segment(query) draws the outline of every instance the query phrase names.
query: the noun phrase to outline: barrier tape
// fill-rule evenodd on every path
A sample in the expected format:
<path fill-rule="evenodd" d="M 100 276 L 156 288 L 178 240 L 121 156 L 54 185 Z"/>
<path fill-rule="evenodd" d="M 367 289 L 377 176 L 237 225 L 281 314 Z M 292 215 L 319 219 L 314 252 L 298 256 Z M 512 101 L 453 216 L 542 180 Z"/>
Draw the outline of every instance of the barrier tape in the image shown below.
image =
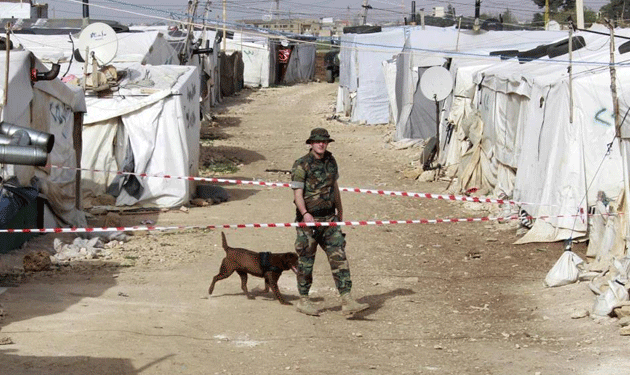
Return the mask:
<path fill-rule="evenodd" d="M 285 223 L 262 223 L 240 224 L 229 224 L 198 226 L 141 226 L 119 227 L 53 228 L 13 229 L 0 229 L 0 233 L 88 233 L 109 232 L 132 231 L 158 231 L 177 230 L 200 229 L 230 229 L 253 228 L 277 228 L 300 227 L 352 226 L 386 225 L 403 224 L 428 224 L 451 223 L 476 222 L 485 222 L 515 220 L 522 219 L 518 214 L 504 217 L 451 218 L 441 219 L 394 220 L 351 221 L 331 222 L 317 222 L 307 223 L 303 222 Z M 537 218 L 543 220 L 553 218 L 562 218 L 575 217 L 580 215 L 560 215 L 556 216 L 541 216 Z M 604 216 L 614 216 L 618 214 L 611 213 L 609 214 L 598 214 Z"/>
<path fill-rule="evenodd" d="M 339 191 L 391 196 L 401 196 L 406 197 L 469 202 L 520 205 L 527 205 L 534 206 L 539 204 L 499 199 L 462 196 L 425 193 L 367 189 L 340 187 Z M 274 187 L 291 187 L 289 183 L 257 181 L 249 180 L 229 179 L 213 178 L 186 176 L 173 176 L 169 175 L 140 173 L 117 171 L 115 172 L 103 170 L 68 167 L 64 166 L 48 165 L 48 167 L 62 169 L 77 170 L 104 173 L 110 173 L 120 175 L 133 175 L 141 177 L 152 177 L 193 181 L 221 183 L 244 185 L 250 185 Z"/>

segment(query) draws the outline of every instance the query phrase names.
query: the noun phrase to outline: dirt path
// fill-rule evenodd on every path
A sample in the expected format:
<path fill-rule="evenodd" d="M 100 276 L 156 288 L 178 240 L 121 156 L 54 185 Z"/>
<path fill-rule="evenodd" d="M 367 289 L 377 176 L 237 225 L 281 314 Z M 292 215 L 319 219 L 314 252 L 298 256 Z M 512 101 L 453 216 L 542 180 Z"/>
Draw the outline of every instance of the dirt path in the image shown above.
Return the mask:
<path fill-rule="evenodd" d="M 111 261 L 95 260 L 46 272 L 2 279 L 9 288 L 0 297 L 4 314 L 0 334 L 14 343 L 0 346 L 0 373 L 15 374 L 497 374 L 627 374 L 630 363 L 627 354 L 627 338 L 619 335 L 616 319 L 571 319 L 571 312 L 590 309 L 595 298 L 584 283 L 556 289 L 543 288 L 542 279 L 561 253 L 561 244 L 511 245 L 516 238 L 514 222 L 345 227 L 356 298 L 371 305 L 371 310 L 349 321 L 340 314 L 339 300 L 323 252 L 318 255 L 312 294 L 323 314 L 319 317 L 305 316 L 261 293 L 262 280 L 250 278 L 249 285 L 258 297 L 249 301 L 242 293 L 237 275 L 217 284 L 213 297 L 206 292 L 223 256 L 219 231 L 139 232 L 114 247 Z M 390 127 L 350 125 L 331 119 L 337 85 L 315 83 L 246 92 L 226 100 L 218 110 L 216 126 L 206 129 L 202 162 L 216 165 L 239 164 L 238 170 L 223 177 L 286 182 L 293 160 L 307 152 L 304 141 L 313 127 L 325 126 L 336 141 L 328 147 L 340 163 L 340 186 L 419 192 L 444 193 L 447 182 L 423 183 L 404 177 L 403 171 L 412 169 L 417 150 L 393 150 L 387 141 Z M 143 215 L 122 215 L 121 225 L 137 225 L 148 218 L 160 225 L 194 225 L 290 222 L 294 214 L 290 189 L 226 185 L 231 200 L 217 205 Z M 485 216 L 496 208 L 442 201 L 342 192 L 346 220 L 381 220 Z M 292 250 L 295 231 L 289 228 L 225 229 L 229 244 L 259 251 L 283 252 Z M 289 301 L 297 301 L 295 277 L 287 273 L 280 278 L 280 289 Z M 28 249 L 50 247 L 51 237 L 42 237 L 30 243 Z M 4 255 L 5 267 L 20 257 Z M 583 255 L 583 245 L 575 250 Z"/>

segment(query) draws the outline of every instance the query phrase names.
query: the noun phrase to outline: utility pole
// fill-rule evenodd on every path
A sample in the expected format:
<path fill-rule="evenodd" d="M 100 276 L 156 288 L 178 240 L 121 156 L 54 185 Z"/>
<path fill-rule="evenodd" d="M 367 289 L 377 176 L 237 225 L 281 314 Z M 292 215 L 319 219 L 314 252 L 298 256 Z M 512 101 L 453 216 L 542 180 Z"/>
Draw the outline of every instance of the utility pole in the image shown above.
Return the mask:
<path fill-rule="evenodd" d="M 627 198 L 630 196 L 630 187 L 628 166 L 627 159 L 627 143 L 622 138 L 621 130 L 622 122 L 620 116 L 616 82 L 616 72 L 614 54 L 615 56 L 614 27 L 610 20 L 604 19 L 605 23 L 610 31 L 610 62 L 609 67 L 610 71 L 611 83 L 610 87 L 613 103 L 613 109 L 615 124 L 615 136 L 618 140 L 621 153 L 624 183 L 624 192 Z M 630 232 L 630 222 L 626 222 L 624 237 L 626 244 L 626 248 L 628 245 L 628 236 Z M 625 199 L 625 212 L 629 212 L 630 208 L 630 199 Z"/>
<path fill-rule="evenodd" d="M 405 1 L 403 0 L 401 0 L 401 14 L 403 14 L 404 16 L 405 12 Z"/>
<path fill-rule="evenodd" d="M 480 12 L 481 0 L 476 0 L 475 3 L 475 17 L 473 26 L 473 30 L 475 31 L 479 31 L 480 27 L 480 19 L 479 21 L 480 16 Z"/>
<path fill-rule="evenodd" d="M 223 26 L 222 45 L 222 49 L 225 53 L 226 49 L 226 17 L 226 0 L 223 0 Z"/>
<path fill-rule="evenodd" d="M 372 9 L 372 7 L 368 4 L 368 0 L 364 0 L 363 3 L 362 7 L 363 7 L 361 18 L 362 18 L 362 25 L 366 25 L 367 21 L 367 17 L 368 9 Z"/>
<path fill-rule="evenodd" d="M 413 1 L 411 3 L 411 18 L 410 23 L 411 25 L 415 25 L 417 24 L 416 15 L 416 3 L 417 2 Z"/>
<path fill-rule="evenodd" d="M 577 27 L 579 29 L 584 29 L 584 11 L 583 0 L 576 0 L 575 5 L 576 3 Z"/>
<path fill-rule="evenodd" d="M 549 0 L 546 0 L 545 3 L 545 7 L 544 22 L 544 26 L 545 30 L 548 30 L 549 18 Z"/>

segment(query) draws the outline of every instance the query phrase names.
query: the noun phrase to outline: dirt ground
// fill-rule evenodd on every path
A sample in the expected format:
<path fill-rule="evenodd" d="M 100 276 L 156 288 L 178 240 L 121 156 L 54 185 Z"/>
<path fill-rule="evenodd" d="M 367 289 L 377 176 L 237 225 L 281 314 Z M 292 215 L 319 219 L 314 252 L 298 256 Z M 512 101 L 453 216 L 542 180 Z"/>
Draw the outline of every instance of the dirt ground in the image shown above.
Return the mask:
<path fill-rule="evenodd" d="M 25 248 L 1 257 L 4 274 L 0 282 L 0 303 L 3 309 L 0 338 L 0 374 L 480 374 L 629 374 L 628 337 L 620 335 L 617 318 L 571 318 L 573 313 L 591 309 L 595 298 L 584 282 L 553 289 L 543 287 L 544 276 L 562 253 L 561 243 L 516 245 L 516 223 L 475 222 L 344 227 L 356 298 L 372 307 L 354 318 L 345 320 L 324 253 L 319 252 L 315 267 L 315 281 L 311 294 L 321 311 L 321 317 L 306 316 L 262 293 L 263 280 L 250 278 L 249 285 L 256 299 L 245 298 L 236 275 L 218 283 L 212 296 L 206 293 L 223 257 L 219 230 L 194 229 L 165 232 L 134 232 L 126 242 L 113 244 L 111 258 L 80 262 L 39 273 L 22 273 L 20 256 L 35 249 L 51 250 L 53 234 L 31 240 Z M 202 167 L 205 176 L 287 182 L 293 161 L 308 151 L 304 142 L 313 127 L 326 127 L 336 141 L 329 146 L 340 166 L 340 186 L 415 192 L 445 193 L 448 181 L 421 183 L 403 173 L 417 167 L 418 149 L 395 150 L 390 142 L 392 126 L 364 126 L 332 120 L 337 84 L 311 83 L 293 86 L 244 91 L 235 97 L 226 98 L 215 114 L 215 122 L 203 128 Z M 184 210 L 119 215 L 120 225 L 140 225 L 150 219 L 158 225 L 206 225 L 291 222 L 294 217 L 291 189 L 240 185 L 223 185 L 231 197 L 229 202 Z M 479 217 L 498 213 L 496 206 L 446 201 L 343 192 L 345 220 L 389 220 Z M 296 229 L 292 228 L 224 229 L 230 245 L 259 251 L 292 252 Z M 294 305 L 298 297 L 294 275 L 286 272 L 280 279 L 281 291 Z M 580 244 L 574 250 L 583 257 L 586 245 Z M 95 216 L 91 223 L 102 224 L 104 216 Z M 73 236 L 58 237 L 69 243 Z"/>

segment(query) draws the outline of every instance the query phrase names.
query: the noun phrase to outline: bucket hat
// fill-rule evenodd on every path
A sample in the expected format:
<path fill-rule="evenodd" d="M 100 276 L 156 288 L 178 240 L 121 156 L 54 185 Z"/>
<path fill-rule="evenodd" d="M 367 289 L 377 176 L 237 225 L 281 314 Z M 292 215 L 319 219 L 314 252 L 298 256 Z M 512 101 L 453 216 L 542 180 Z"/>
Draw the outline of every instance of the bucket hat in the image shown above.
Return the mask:
<path fill-rule="evenodd" d="M 334 142 L 334 139 L 331 139 L 329 134 L 327 130 L 323 128 L 314 128 L 311 132 L 309 137 L 306 141 L 307 145 L 308 144 L 319 141 Z"/>

